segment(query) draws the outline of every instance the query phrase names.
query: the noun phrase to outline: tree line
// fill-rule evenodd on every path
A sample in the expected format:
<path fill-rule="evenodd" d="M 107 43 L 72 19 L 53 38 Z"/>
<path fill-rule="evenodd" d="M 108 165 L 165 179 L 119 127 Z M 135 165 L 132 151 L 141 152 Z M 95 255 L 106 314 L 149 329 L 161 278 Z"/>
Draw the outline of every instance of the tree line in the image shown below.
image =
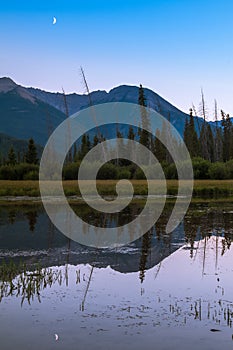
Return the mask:
<path fill-rule="evenodd" d="M 20 154 L 15 152 L 13 146 L 10 147 L 7 157 L 0 157 L 0 179 L 15 180 L 37 180 L 39 175 L 39 160 L 38 155 L 37 148 L 33 139 L 34 138 L 30 138 L 28 142 L 27 149 L 24 154 Z"/>
<path fill-rule="evenodd" d="M 186 119 L 184 129 L 183 138 L 192 159 L 195 179 L 229 179 L 233 178 L 233 126 L 230 116 L 221 110 L 221 128 L 217 122 L 217 106 L 215 106 L 215 118 L 216 122 L 211 125 L 206 121 L 206 109 L 203 92 L 202 94 L 201 113 L 203 117 L 202 123 L 198 117 L 194 107 L 190 109 L 189 115 Z M 137 128 L 130 126 L 128 129 L 126 138 L 130 140 L 136 140 L 141 144 L 148 148 L 156 157 L 162 166 L 167 179 L 177 179 L 177 174 L 176 167 L 171 156 L 166 148 L 160 141 L 161 134 L 163 134 L 175 144 L 177 148 L 182 147 L 178 142 L 169 132 L 165 123 L 163 123 L 161 130 L 155 130 L 155 136 L 144 129 L 150 129 L 150 122 L 148 117 L 144 108 L 147 104 L 143 87 L 140 84 L 138 98 L 138 103 L 141 107 L 141 124 Z M 20 157 L 15 152 L 13 146 L 9 150 L 7 159 L 0 159 L 0 179 L 38 179 L 39 167 L 39 161 L 35 141 L 31 138 L 28 142 L 28 147 L 25 153 Z M 104 135 L 99 133 L 91 137 L 89 134 L 83 134 L 81 139 L 73 145 L 68 154 L 63 169 L 63 177 L 65 180 L 72 179 L 77 179 L 78 169 L 82 160 L 89 151 L 99 143 L 105 140 Z M 126 159 L 114 159 L 103 165 L 98 174 L 98 179 L 119 179 L 123 178 L 132 179 L 145 179 L 142 169 L 138 168 L 136 164 Z M 116 136 L 120 141 L 124 136 L 120 131 L 118 126 L 116 126 Z"/>

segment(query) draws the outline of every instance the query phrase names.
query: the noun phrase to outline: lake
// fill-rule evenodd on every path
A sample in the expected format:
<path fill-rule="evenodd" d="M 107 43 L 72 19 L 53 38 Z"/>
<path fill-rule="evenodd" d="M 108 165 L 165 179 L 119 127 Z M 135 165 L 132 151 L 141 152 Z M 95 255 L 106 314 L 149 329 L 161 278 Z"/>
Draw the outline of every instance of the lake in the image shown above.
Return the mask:
<path fill-rule="evenodd" d="M 123 247 L 99 249 L 83 246 L 67 238 L 54 227 L 40 203 L 36 201 L 29 201 L 23 205 L 16 202 L 0 206 L 0 331 L 1 349 L 102 349 L 150 349 L 167 350 L 176 348 L 183 349 L 233 349 L 233 251 L 231 242 L 233 237 L 233 203 L 196 202 L 192 203 L 183 221 L 171 234 L 165 234 L 165 228 L 173 206 L 172 201 L 167 204 L 159 220 L 149 232 L 139 239 Z M 118 226 L 128 222 L 137 216 L 142 210 L 143 200 L 138 200 L 130 204 L 122 213 L 102 214 L 92 210 L 83 203 L 73 204 L 73 209 L 82 219 L 94 224 L 108 228 Z"/>

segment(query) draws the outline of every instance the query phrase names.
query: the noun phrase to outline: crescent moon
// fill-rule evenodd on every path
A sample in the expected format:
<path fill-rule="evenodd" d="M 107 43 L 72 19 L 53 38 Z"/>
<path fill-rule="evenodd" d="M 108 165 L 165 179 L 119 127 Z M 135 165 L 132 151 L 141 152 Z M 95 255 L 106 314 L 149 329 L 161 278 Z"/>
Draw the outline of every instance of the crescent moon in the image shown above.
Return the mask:
<path fill-rule="evenodd" d="M 57 20 L 56 17 L 53 17 L 53 25 L 56 24 Z"/>

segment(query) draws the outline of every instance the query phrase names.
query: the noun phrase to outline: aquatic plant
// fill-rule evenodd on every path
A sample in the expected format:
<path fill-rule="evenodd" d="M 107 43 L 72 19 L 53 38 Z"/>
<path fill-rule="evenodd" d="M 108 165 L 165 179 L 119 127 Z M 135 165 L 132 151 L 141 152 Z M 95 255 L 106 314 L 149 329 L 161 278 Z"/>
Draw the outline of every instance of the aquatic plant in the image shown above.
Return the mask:
<path fill-rule="evenodd" d="M 41 303 L 40 293 L 47 287 L 52 287 L 53 284 L 58 283 L 60 286 L 64 281 L 68 286 L 68 263 L 66 266 L 64 271 L 60 268 L 43 268 L 38 265 L 34 271 L 29 271 L 25 263 L 20 262 L 19 264 L 15 264 L 12 260 L 6 263 L 4 259 L 0 267 L 0 303 L 4 297 L 12 296 L 21 297 L 21 305 L 23 305 L 24 300 L 28 300 L 29 305 L 35 296 Z M 80 270 L 76 270 L 77 276 L 76 284 L 80 283 Z"/>

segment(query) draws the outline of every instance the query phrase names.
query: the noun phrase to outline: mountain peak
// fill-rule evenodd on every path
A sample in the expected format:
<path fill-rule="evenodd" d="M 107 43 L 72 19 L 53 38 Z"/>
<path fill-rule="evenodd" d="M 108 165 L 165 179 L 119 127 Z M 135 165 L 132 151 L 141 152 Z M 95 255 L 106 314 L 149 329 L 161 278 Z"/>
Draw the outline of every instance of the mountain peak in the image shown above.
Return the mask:
<path fill-rule="evenodd" d="M 17 87 L 17 85 L 11 78 L 7 77 L 3 77 L 1 78 L 0 79 L 0 93 L 6 93 L 12 90 Z"/>
<path fill-rule="evenodd" d="M 28 100 L 32 103 L 35 103 L 36 99 L 33 95 L 31 95 L 29 91 L 25 88 L 15 83 L 11 78 L 7 77 L 4 77 L 0 78 L 0 93 L 5 93 L 5 94 L 12 91 L 13 90 L 19 95 L 23 98 Z"/>

